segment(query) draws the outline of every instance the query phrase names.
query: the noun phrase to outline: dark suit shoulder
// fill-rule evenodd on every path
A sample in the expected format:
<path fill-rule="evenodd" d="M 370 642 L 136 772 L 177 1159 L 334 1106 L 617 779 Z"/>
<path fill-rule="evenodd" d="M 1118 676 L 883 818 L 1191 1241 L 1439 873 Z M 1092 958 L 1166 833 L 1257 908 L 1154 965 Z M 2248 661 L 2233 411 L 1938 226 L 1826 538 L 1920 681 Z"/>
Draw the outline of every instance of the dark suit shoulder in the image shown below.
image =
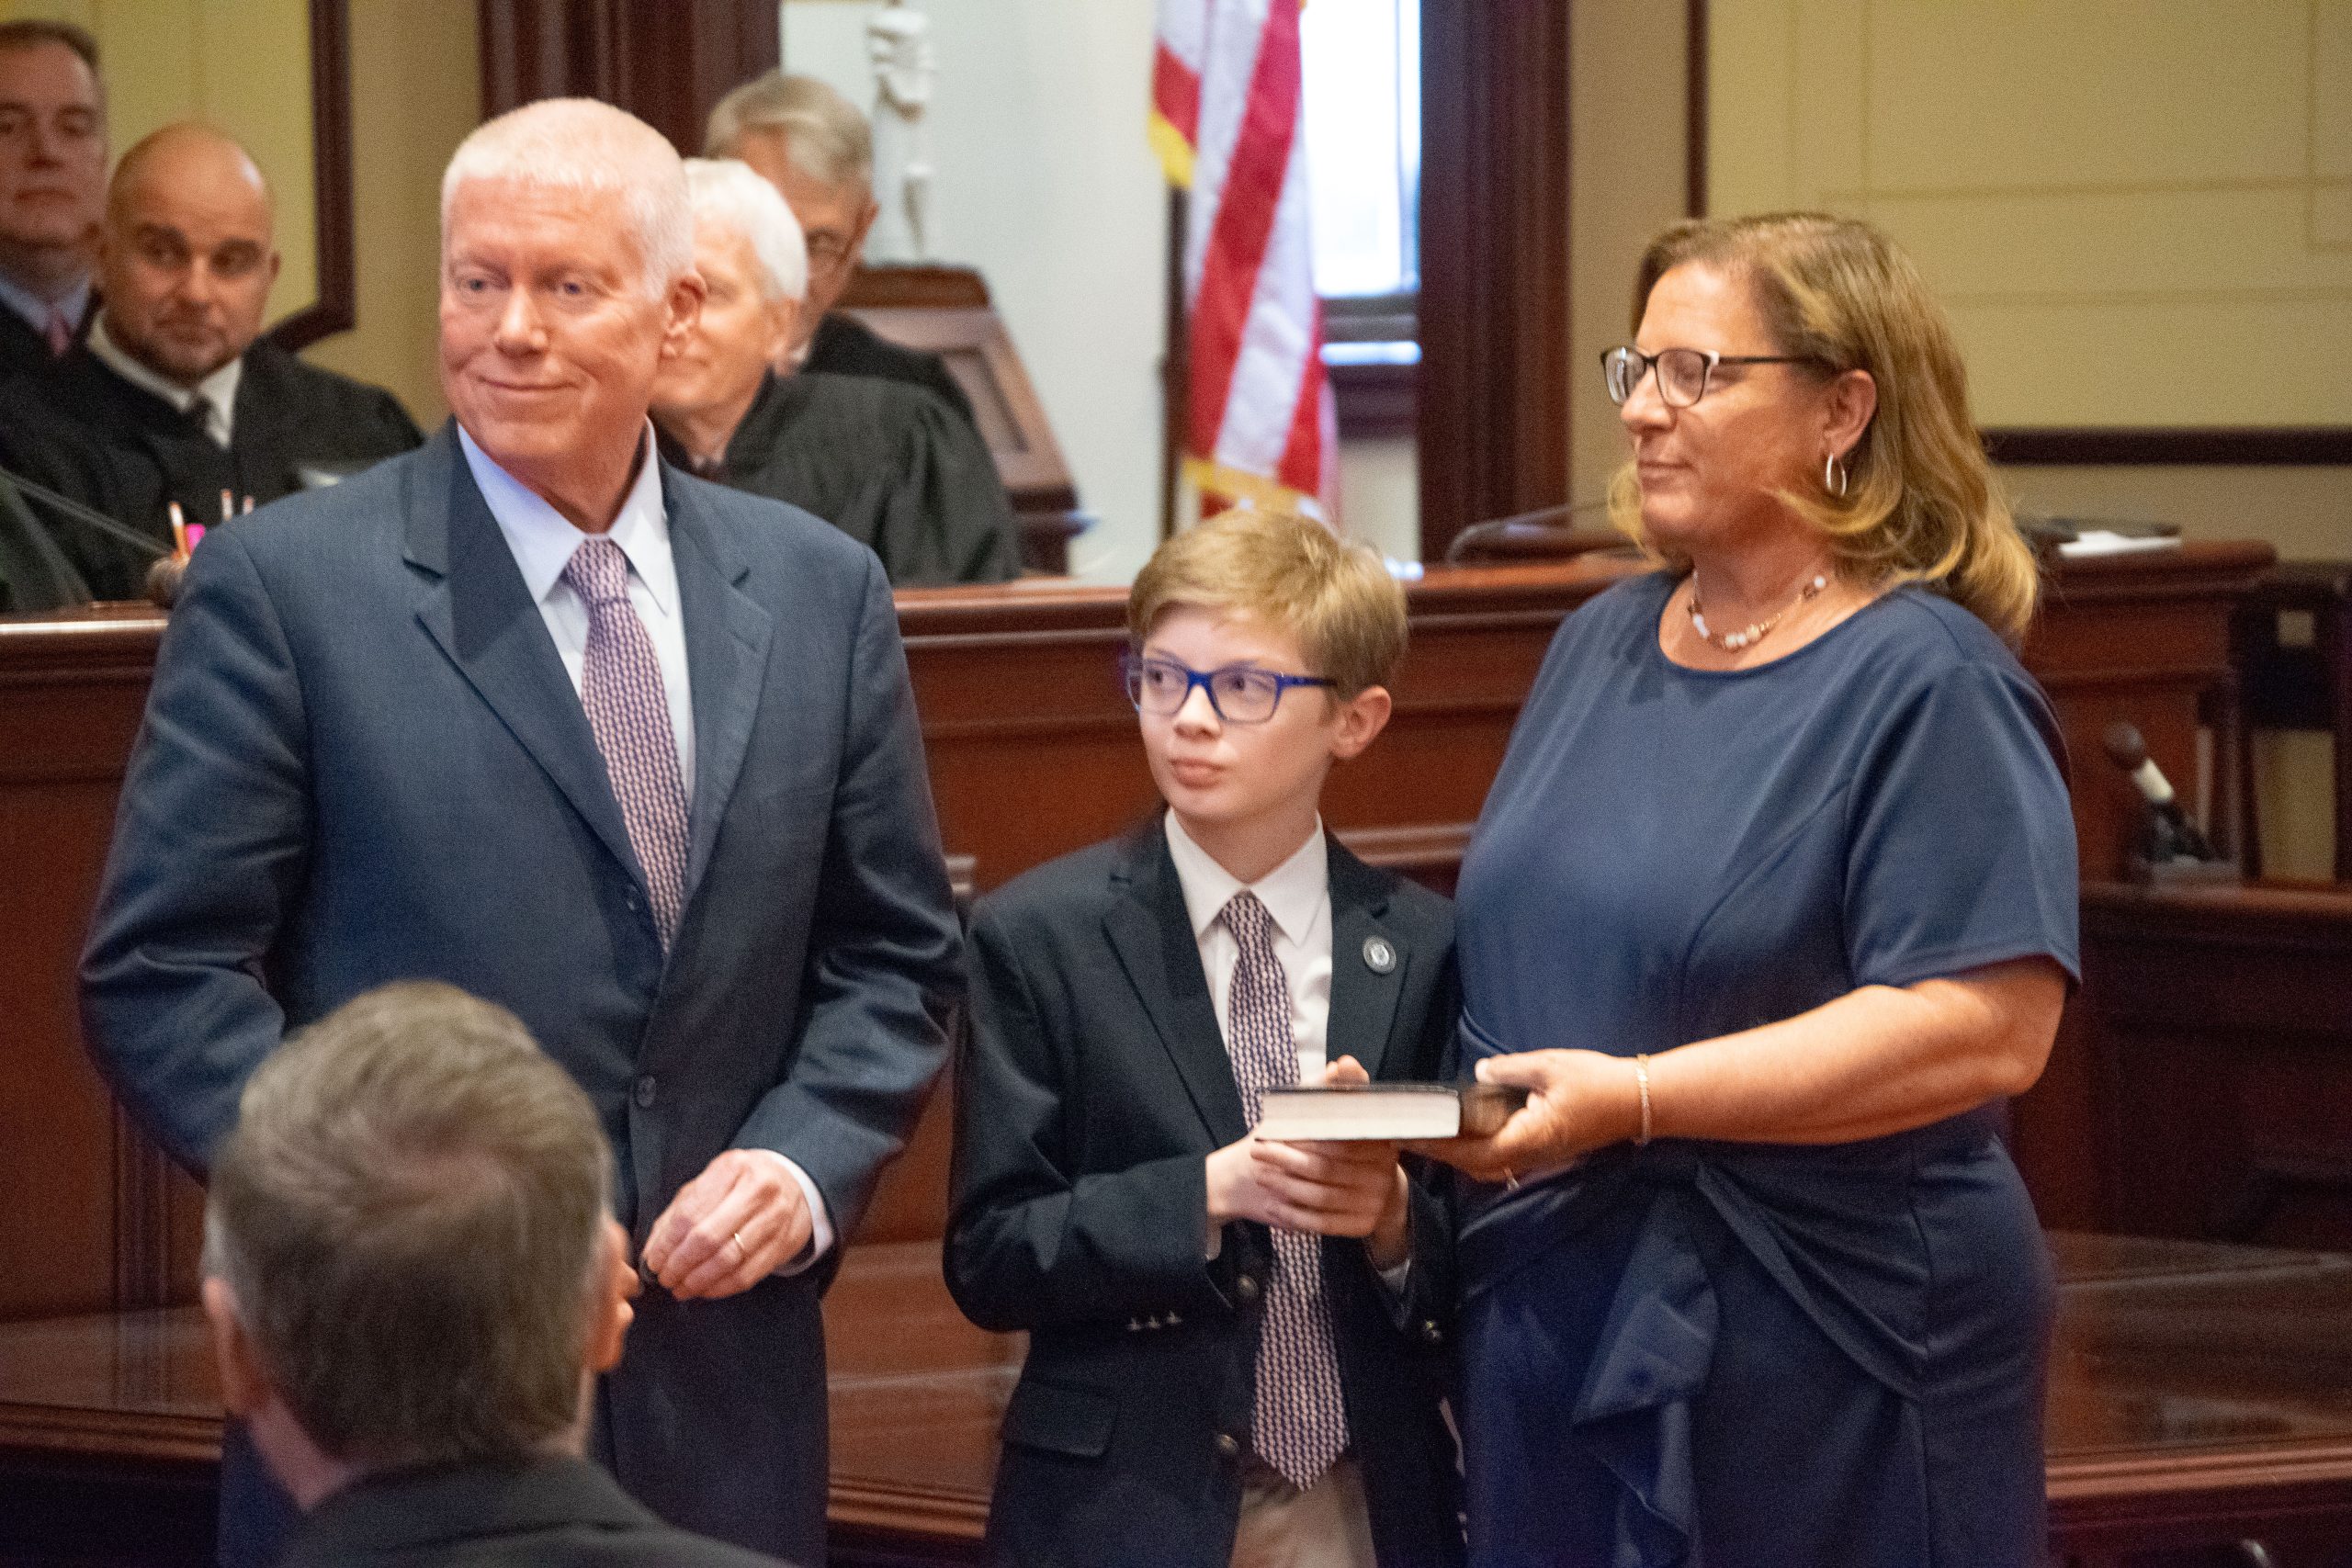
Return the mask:
<path fill-rule="evenodd" d="M 1390 869 L 1370 865 L 1346 848 L 1334 834 L 1328 839 L 1334 902 L 1350 896 L 1362 904 L 1385 904 L 1384 919 L 1417 929 L 1418 934 L 1449 943 L 1453 940 L 1453 901 Z"/>
<path fill-rule="evenodd" d="M 1095 919 L 1115 899 L 1125 895 L 1129 870 L 1152 848 L 1145 833 L 1158 831 L 1156 819 L 1152 826 L 1076 850 L 1030 869 L 978 899 L 975 910 L 1012 929 Z"/>
<path fill-rule="evenodd" d="M 760 494 L 703 480 L 673 467 L 663 475 L 673 502 L 688 498 L 728 544 L 741 550 L 754 565 L 793 571 L 817 571 L 841 584 L 861 582 L 870 570 L 879 570 L 872 551 L 806 509 Z"/>
<path fill-rule="evenodd" d="M 250 345 L 244 356 L 243 377 L 253 378 L 254 394 L 277 406 L 299 413 L 305 425 L 340 427 L 351 442 L 386 447 L 385 456 L 418 446 L 423 437 L 403 405 L 390 390 L 308 362 L 266 337 Z"/>

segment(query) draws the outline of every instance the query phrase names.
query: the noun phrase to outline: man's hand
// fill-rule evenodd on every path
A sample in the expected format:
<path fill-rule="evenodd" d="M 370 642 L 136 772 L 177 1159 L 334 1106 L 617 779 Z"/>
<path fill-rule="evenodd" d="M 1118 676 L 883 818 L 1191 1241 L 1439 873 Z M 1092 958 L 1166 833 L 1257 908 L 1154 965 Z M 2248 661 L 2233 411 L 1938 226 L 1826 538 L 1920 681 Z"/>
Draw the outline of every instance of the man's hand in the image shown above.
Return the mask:
<path fill-rule="evenodd" d="M 1260 1140 L 1253 1133 L 1207 1156 L 1207 1210 L 1212 1226 L 1240 1218 L 1287 1230 L 1369 1239 L 1375 1243 L 1375 1261 L 1383 1240 L 1401 1258 L 1406 1211 L 1406 1187 L 1393 1142 L 1279 1142 Z M 1350 1056 L 1328 1066 L 1323 1082 L 1367 1081 L 1364 1070 Z"/>
<path fill-rule="evenodd" d="M 763 1149 L 729 1149 L 719 1154 L 702 1173 L 684 1185 L 650 1229 L 643 1258 L 667 1292 L 677 1300 L 718 1299 L 740 1293 L 771 1274 L 809 1245 L 813 1223 L 803 1190 L 780 1155 Z"/>

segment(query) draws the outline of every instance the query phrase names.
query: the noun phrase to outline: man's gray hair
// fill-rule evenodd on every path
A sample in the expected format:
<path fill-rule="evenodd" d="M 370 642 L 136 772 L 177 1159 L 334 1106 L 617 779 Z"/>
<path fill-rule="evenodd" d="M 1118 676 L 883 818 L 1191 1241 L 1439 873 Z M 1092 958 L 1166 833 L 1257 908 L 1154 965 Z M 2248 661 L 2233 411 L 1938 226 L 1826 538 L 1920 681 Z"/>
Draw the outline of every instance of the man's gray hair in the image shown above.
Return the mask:
<path fill-rule="evenodd" d="M 740 157 L 744 137 L 759 133 L 782 134 L 793 164 L 828 188 L 872 187 L 873 135 L 866 117 L 839 91 L 815 77 L 786 74 L 774 69 L 729 91 L 712 109 L 707 124 L 705 154 L 712 158 Z"/>
<path fill-rule="evenodd" d="M 289 1040 L 251 1078 L 208 1185 L 205 1272 L 228 1283 L 264 1371 L 302 1428 L 330 1457 L 368 1469 L 518 1458 L 564 1436 L 578 1422 L 594 1298 L 605 1266 L 601 1240 L 612 1158 L 592 1102 L 511 1012 L 443 984 L 409 981 L 366 993 Z"/>
<path fill-rule="evenodd" d="M 545 99 L 508 112 L 478 127 L 458 148 L 445 173 L 441 193 L 442 245 L 445 258 L 450 243 L 449 220 L 456 193 L 467 182 L 480 180 L 577 192 L 619 194 L 637 239 L 648 293 L 658 300 L 693 265 L 692 220 L 681 160 L 665 138 L 636 117 L 595 99 Z"/>
<path fill-rule="evenodd" d="M 749 242 L 759 265 L 761 296 L 770 301 L 782 297 L 798 302 L 807 297 L 808 268 L 805 236 L 798 220 L 781 194 L 748 165 L 734 159 L 691 159 L 685 164 L 691 205 L 697 224 L 716 224 Z"/>

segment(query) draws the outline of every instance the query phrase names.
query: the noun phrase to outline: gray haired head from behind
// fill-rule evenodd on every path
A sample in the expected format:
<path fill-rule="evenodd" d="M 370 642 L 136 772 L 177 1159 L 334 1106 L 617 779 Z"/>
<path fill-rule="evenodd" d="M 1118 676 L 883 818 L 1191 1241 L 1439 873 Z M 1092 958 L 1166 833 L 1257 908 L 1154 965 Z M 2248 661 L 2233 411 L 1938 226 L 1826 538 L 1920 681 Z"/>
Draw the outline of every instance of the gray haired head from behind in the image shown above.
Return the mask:
<path fill-rule="evenodd" d="M 661 134 L 631 114 L 596 100 L 545 99 L 511 111 L 478 127 L 459 146 L 445 172 L 441 192 L 442 249 L 446 257 L 451 243 L 450 221 L 456 193 L 469 182 L 502 183 L 537 188 L 619 196 L 642 261 L 644 292 L 659 300 L 693 265 L 692 220 L 682 159 Z"/>
<path fill-rule="evenodd" d="M 872 187 L 873 134 L 865 115 L 832 86 L 816 78 L 772 70 L 731 90 L 714 107 L 707 124 L 705 155 L 716 158 L 741 157 L 744 138 L 761 134 L 783 136 L 793 164 L 819 184 L 834 189 Z"/>
<path fill-rule="evenodd" d="M 613 1156 L 589 1098 L 508 1010 L 440 983 L 405 982 L 364 994 L 291 1038 L 251 1078 L 209 1181 L 205 1270 L 234 1292 L 237 1317 L 287 1410 L 325 1455 L 362 1469 L 517 1459 L 576 1432 L 599 1286 L 610 1268 L 603 1243 Z"/>

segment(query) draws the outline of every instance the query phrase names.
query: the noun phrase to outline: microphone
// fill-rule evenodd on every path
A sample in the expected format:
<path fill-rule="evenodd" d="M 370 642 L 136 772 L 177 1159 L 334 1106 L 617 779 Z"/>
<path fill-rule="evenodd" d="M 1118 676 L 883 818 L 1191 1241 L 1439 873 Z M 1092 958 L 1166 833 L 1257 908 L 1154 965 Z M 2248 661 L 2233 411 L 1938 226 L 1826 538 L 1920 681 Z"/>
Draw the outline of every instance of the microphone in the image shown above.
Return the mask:
<path fill-rule="evenodd" d="M 61 516 L 153 558 L 143 580 L 146 595 L 157 607 L 168 611 L 175 603 L 186 568 L 185 557 L 100 512 L 2 467 L 0 480 L 11 485 L 28 500 L 40 502 L 53 514 Z"/>
<path fill-rule="evenodd" d="M 2128 774 L 2146 806 L 2134 844 L 2134 855 L 2153 868 L 2184 863 L 2211 863 L 2222 861 L 2199 828 L 2185 814 L 2168 780 L 2149 755 L 2142 733 L 2130 722 L 2119 720 L 2105 730 L 2104 748 L 2109 758 Z"/>

